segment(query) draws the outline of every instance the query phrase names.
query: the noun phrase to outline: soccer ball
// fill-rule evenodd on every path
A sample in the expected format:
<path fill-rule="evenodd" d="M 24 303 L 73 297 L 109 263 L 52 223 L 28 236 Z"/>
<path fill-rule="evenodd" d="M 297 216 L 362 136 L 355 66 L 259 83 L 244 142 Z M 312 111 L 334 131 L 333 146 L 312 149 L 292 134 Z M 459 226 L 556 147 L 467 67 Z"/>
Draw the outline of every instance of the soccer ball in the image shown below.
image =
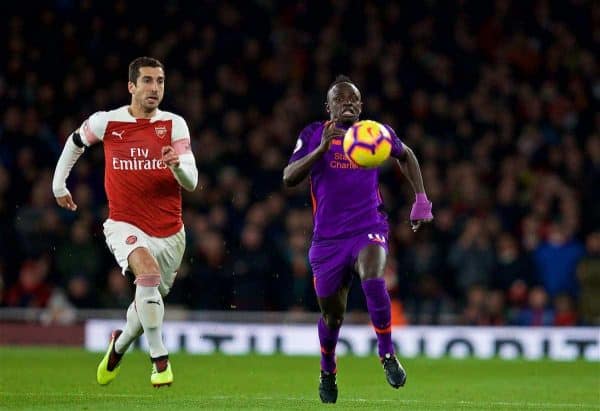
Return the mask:
<path fill-rule="evenodd" d="M 364 120 L 356 123 L 347 130 L 344 136 L 343 143 L 343 148 L 347 158 L 353 163 L 364 168 L 372 168 L 377 167 L 387 159 L 391 153 L 392 141 L 389 131 L 381 124 L 375 121 L 369 120 Z"/>

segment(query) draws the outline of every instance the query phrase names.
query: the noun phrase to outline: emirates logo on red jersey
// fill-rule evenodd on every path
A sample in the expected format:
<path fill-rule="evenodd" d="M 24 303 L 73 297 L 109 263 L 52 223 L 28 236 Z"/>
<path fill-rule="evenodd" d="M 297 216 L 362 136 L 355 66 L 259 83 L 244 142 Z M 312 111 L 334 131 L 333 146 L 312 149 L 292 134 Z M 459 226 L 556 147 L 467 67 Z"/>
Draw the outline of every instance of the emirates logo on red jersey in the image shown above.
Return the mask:
<path fill-rule="evenodd" d="M 167 129 L 166 126 L 155 126 L 155 132 L 158 138 L 162 138 L 161 139 L 165 137 L 167 133 Z"/>
<path fill-rule="evenodd" d="M 137 240 L 137 237 L 135 235 L 132 235 L 128 236 L 125 242 L 126 242 L 126 244 L 130 245 L 134 244 Z"/>

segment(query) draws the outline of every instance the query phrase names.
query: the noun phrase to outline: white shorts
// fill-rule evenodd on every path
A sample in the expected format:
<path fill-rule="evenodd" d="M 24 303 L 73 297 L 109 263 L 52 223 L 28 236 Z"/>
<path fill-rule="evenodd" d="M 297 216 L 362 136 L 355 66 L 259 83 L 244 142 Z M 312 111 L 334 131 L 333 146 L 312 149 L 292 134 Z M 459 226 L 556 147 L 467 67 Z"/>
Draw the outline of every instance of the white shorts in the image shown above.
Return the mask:
<path fill-rule="evenodd" d="M 149 235 L 134 225 L 124 222 L 107 219 L 104 224 L 104 233 L 108 247 L 114 256 L 117 262 L 122 269 L 123 275 L 129 269 L 128 258 L 132 251 L 140 247 L 146 247 L 156 259 L 158 263 L 161 274 L 161 282 L 159 286 L 159 291 L 163 297 L 167 295 L 174 281 L 176 275 L 176 271 L 179 267 L 181 263 L 185 249 L 185 232 L 183 226 L 179 232 L 171 236 L 163 238 L 154 237 Z"/>

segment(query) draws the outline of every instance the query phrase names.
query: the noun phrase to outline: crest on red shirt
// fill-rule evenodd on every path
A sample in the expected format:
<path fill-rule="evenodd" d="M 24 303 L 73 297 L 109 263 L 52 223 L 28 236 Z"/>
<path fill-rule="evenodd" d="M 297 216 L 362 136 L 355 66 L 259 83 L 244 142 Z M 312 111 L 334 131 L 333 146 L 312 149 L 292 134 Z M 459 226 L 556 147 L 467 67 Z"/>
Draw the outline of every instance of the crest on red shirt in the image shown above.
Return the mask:
<path fill-rule="evenodd" d="M 167 129 L 166 126 L 162 126 L 162 125 L 160 126 L 155 126 L 155 130 L 157 137 L 161 138 L 161 139 L 165 137 L 167 133 Z"/>
<path fill-rule="evenodd" d="M 126 242 L 126 244 L 130 245 L 134 244 L 137 240 L 137 237 L 135 235 L 132 235 L 128 236 L 125 242 Z"/>

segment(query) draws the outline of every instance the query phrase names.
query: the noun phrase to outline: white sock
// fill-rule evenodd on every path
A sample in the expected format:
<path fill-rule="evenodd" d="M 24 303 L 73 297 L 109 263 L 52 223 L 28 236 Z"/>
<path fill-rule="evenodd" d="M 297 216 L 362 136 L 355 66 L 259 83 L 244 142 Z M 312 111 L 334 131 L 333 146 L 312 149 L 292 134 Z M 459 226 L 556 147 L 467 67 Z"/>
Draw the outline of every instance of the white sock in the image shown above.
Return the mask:
<path fill-rule="evenodd" d="M 143 328 L 138 316 L 135 306 L 135 302 L 132 302 L 128 308 L 127 313 L 127 322 L 125 327 L 115 343 L 115 348 L 116 352 L 120 354 L 124 353 L 128 349 L 132 342 L 140 336 L 143 332 Z"/>
<path fill-rule="evenodd" d="M 162 341 L 162 326 L 164 314 L 164 307 L 162 297 L 158 290 L 158 286 L 143 286 L 138 283 L 136 289 L 135 302 L 138 316 L 148 343 L 150 350 L 150 357 L 154 358 L 167 355 L 168 353 Z"/>

